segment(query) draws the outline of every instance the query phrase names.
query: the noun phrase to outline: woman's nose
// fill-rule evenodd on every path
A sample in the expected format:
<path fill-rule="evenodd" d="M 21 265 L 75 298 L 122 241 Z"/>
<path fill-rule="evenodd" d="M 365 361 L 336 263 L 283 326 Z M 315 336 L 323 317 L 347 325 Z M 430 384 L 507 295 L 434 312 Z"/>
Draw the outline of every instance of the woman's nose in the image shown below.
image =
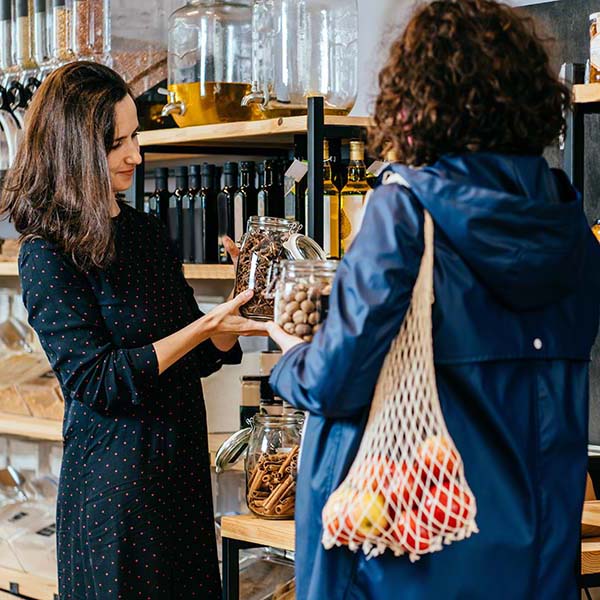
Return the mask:
<path fill-rule="evenodd" d="M 126 158 L 126 162 L 129 164 L 133 165 L 137 165 L 141 164 L 142 160 L 141 154 L 139 151 L 139 149 L 135 148 L 136 149 L 132 149 Z"/>

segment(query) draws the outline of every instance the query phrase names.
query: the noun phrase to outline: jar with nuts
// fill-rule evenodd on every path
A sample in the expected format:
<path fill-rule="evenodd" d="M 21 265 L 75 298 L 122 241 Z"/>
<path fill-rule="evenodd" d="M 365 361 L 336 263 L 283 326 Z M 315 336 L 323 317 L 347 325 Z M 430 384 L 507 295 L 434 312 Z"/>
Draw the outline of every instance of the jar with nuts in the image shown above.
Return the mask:
<path fill-rule="evenodd" d="M 254 290 L 254 295 L 248 303 L 241 307 L 240 312 L 244 317 L 259 321 L 272 320 L 274 315 L 274 301 L 272 293 L 267 293 L 271 286 L 274 270 L 281 259 L 286 258 L 286 250 L 284 245 L 291 235 L 299 229 L 300 225 L 292 220 L 268 217 L 259 217 L 253 216 L 248 220 L 247 231 L 242 240 L 237 267 L 235 289 L 236 295 L 248 289 Z"/>
<path fill-rule="evenodd" d="M 313 337 L 320 328 L 327 315 L 332 285 L 338 263 L 337 261 L 308 260 L 299 261 L 283 261 L 275 295 L 275 320 L 286 332 L 296 336 L 307 342 L 311 342 Z"/>

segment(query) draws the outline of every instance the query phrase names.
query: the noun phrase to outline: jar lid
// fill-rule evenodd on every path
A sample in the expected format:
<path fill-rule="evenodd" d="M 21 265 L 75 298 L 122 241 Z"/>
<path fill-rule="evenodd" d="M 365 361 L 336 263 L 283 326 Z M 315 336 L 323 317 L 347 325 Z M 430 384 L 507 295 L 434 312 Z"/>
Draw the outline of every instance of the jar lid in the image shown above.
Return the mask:
<path fill-rule="evenodd" d="M 215 457 L 215 464 L 216 472 L 220 473 L 230 468 L 234 465 L 242 458 L 246 451 L 250 438 L 251 428 L 245 428 L 230 436 L 219 448 Z"/>
<path fill-rule="evenodd" d="M 326 260 L 326 253 L 317 242 L 308 236 L 297 233 L 293 233 L 284 244 L 284 248 L 286 251 L 288 258 L 292 260 Z"/>
<path fill-rule="evenodd" d="M 600 19 L 600 12 L 596 12 L 591 14 L 590 15 L 589 20 L 597 20 L 599 17 Z"/>

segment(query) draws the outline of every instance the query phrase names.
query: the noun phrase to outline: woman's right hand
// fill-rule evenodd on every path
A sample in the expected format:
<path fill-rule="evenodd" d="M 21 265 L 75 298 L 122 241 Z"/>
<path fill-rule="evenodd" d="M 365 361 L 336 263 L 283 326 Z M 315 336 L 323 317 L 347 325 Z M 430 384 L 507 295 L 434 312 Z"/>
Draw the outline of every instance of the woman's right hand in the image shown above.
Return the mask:
<path fill-rule="evenodd" d="M 246 290 L 230 300 L 216 307 L 205 315 L 206 322 L 211 332 L 211 337 L 223 335 L 254 336 L 268 336 L 267 323 L 254 321 L 241 316 L 239 311 L 240 307 L 247 303 L 253 296 L 253 290 Z"/>

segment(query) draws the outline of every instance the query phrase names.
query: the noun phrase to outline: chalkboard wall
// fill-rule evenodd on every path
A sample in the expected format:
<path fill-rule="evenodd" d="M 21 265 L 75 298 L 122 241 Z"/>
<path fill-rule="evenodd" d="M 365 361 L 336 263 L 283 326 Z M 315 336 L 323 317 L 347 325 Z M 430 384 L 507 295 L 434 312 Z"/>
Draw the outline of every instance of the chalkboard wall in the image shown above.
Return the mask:
<path fill-rule="evenodd" d="M 542 32 L 553 39 L 550 46 L 553 65 L 558 73 L 561 63 L 584 63 L 589 57 L 589 15 L 600 10 L 600 0 L 562 0 L 518 9 L 533 16 Z M 585 187 L 584 191 L 586 210 L 590 222 L 600 218 L 600 115 L 586 116 L 586 141 Z M 590 418 L 590 443 L 600 444 L 600 341 L 597 341 L 592 357 L 591 375 Z M 562 166 L 562 154 L 555 148 L 548 151 L 547 157 L 552 166 Z"/>

